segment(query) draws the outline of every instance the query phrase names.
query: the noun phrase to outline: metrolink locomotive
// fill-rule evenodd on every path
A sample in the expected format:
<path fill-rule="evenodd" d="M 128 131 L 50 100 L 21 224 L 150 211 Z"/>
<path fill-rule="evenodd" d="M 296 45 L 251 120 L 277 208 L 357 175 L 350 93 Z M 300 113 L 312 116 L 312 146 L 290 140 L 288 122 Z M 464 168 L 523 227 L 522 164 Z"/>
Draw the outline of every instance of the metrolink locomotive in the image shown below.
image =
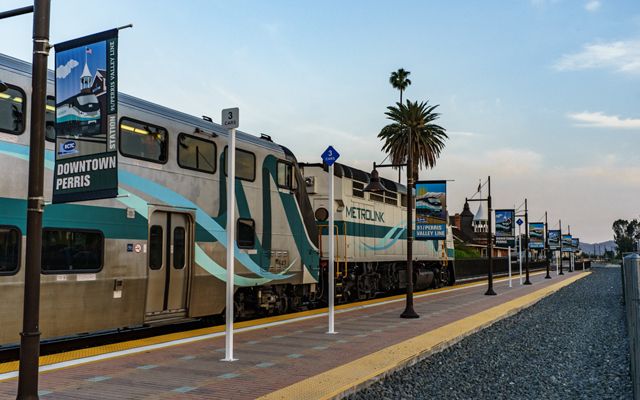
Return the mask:
<path fill-rule="evenodd" d="M 219 315 L 224 312 L 226 269 L 226 154 L 227 132 L 208 118 L 198 118 L 120 93 L 118 108 L 118 194 L 116 198 L 64 204 L 47 204 L 43 216 L 43 231 L 40 326 L 44 339 L 139 326 L 170 323 Z M 299 164 L 293 153 L 264 135 L 258 137 L 238 131 L 236 161 L 236 207 L 235 315 L 246 316 L 289 312 L 322 305 L 326 301 L 327 243 L 327 172 L 321 165 Z M 382 196 L 362 191 L 369 179 L 366 173 L 340 164 L 336 169 L 337 255 L 336 269 L 339 301 L 367 298 L 405 286 L 406 222 L 406 190 L 400 185 L 384 180 L 387 191 Z M 0 346 L 17 343 L 21 329 L 24 277 L 31 70 L 31 64 L 0 54 L 0 78 L 9 88 L 0 93 L 0 200 Z M 448 284 L 453 280 L 451 262 L 453 247 L 451 241 L 416 242 L 416 288 Z M 81 141 L 101 140 L 98 135 L 70 138 L 63 149 L 55 149 L 55 99 L 49 95 L 47 103 L 45 170 L 45 199 L 51 199 L 55 151 L 67 151 Z M 54 94 L 53 74 L 50 70 L 48 92 Z"/>

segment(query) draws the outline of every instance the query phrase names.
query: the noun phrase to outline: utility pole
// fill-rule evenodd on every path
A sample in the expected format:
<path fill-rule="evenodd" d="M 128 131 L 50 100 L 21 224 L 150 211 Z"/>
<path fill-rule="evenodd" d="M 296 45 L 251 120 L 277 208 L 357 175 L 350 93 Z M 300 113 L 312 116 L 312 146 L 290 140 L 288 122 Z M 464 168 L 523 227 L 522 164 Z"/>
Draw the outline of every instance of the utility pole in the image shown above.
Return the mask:
<path fill-rule="evenodd" d="M 39 312 L 42 235 L 42 218 L 44 210 L 43 188 L 44 184 L 45 117 L 47 81 L 47 65 L 49 49 L 50 0 L 35 0 L 34 4 L 31 108 L 27 216 L 25 275 L 23 318 L 23 328 L 21 333 L 19 374 L 17 399 L 38 399 L 38 376 L 40 345 Z"/>
<path fill-rule="evenodd" d="M 529 264 L 529 234 L 528 211 L 528 205 L 526 197 L 525 199 L 525 255 L 525 265 L 526 277 L 524 285 L 531 285 L 530 277 Z"/>

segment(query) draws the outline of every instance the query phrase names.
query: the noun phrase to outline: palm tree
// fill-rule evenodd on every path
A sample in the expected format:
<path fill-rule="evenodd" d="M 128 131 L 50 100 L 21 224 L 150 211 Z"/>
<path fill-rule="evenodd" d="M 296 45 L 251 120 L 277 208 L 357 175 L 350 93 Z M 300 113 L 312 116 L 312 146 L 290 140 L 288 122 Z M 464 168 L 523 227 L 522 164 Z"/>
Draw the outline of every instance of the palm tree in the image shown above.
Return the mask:
<path fill-rule="evenodd" d="M 412 102 L 407 99 L 406 104 L 398 103 L 394 106 L 389 106 L 385 114 L 393 123 L 386 126 L 378 133 L 378 138 L 384 142 L 382 150 L 390 155 L 392 164 L 401 164 L 406 163 L 409 144 L 409 135 L 411 135 L 412 159 L 412 173 L 414 180 L 417 180 L 420 167 L 429 168 L 434 167 L 439 156 L 445 145 L 445 141 L 448 137 L 444 128 L 434 123 L 439 117 L 439 113 L 434 112 L 438 105 L 429 106 L 428 102 Z"/>
<path fill-rule="evenodd" d="M 391 73 L 389 80 L 390 84 L 396 89 L 400 90 L 400 104 L 404 103 L 403 102 L 402 96 L 404 90 L 412 83 L 408 76 L 410 75 L 410 71 L 405 71 L 402 67 L 396 71 Z"/>

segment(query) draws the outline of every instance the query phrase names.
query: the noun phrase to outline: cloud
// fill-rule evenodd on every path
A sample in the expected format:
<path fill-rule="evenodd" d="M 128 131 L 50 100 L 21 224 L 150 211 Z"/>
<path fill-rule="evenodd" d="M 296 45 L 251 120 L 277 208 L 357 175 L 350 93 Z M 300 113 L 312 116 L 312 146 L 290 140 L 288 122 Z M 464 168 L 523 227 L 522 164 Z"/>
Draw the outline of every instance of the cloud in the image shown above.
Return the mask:
<path fill-rule="evenodd" d="M 65 65 L 61 65 L 56 68 L 56 77 L 58 77 L 62 79 L 66 78 L 71 72 L 73 68 L 77 67 L 79 64 L 76 60 L 72 59 L 70 59 Z"/>
<path fill-rule="evenodd" d="M 469 131 L 446 131 L 447 135 L 451 137 L 453 136 L 466 137 L 475 137 L 480 135 L 480 134 L 475 132 Z"/>
<path fill-rule="evenodd" d="M 563 71 L 603 68 L 609 68 L 619 72 L 640 74 L 640 40 L 629 40 L 627 41 L 617 41 L 606 43 L 597 43 L 584 45 L 582 51 L 576 53 L 563 55 L 560 59 L 554 66 L 556 70 Z"/>
<path fill-rule="evenodd" d="M 602 3 L 598 0 L 589 0 L 585 5 L 585 9 L 590 12 L 594 12 L 598 10 L 600 8 L 601 4 Z"/>
<path fill-rule="evenodd" d="M 575 126 L 608 128 L 623 129 L 640 129 L 640 119 L 636 118 L 621 118 L 616 115 L 607 115 L 601 112 L 586 112 L 574 113 L 569 113 L 567 116 L 571 119 L 578 122 Z"/>

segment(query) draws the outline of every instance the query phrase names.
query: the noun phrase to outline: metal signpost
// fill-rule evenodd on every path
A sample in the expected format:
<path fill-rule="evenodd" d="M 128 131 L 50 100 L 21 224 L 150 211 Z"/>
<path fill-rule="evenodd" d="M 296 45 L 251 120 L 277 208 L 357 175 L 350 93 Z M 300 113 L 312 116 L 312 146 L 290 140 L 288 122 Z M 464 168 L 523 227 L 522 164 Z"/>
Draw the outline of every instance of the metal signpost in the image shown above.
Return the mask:
<path fill-rule="evenodd" d="M 222 110 L 221 125 L 228 130 L 229 135 L 228 139 L 227 164 L 227 241 L 226 270 L 226 305 L 225 358 L 221 361 L 236 361 L 233 357 L 233 327 L 234 305 L 234 273 L 235 251 L 235 157 L 236 128 L 239 126 L 239 108 L 231 108 Z"/>
<path fill-rule="evenodd" d="M 519 282 L 521 286 L 523 284 L 522 267 L 522 242 L 521 227 L 523 223 L 522 219 L 519 218 L 516 222 L 518 226 L 518 247 L 519 269 Z"/>
<path fill-rule="evenodd" d="M 334 224 L 335 226 L 334 217 L 334 195 L 334 164 L 340 155 L 331 145 L 323 152 L 321 156 L 325 164 L 328 164 L 329 179 L 329 203 L 328 207 L 329 211 L 329 223 L 327 228 L 329 235 L 329 247 L 328 278 L 329 285 L 328 302 L 329 309 L 328 314 L 328 334 L 336 334 L 334 321 L 335 311 L 334 303 L 335 297 L 335 273 L 334 254 L 335 250 L 334 241 Z"/>
<path fill-rule="evenodd" d="M 512 288 L 512 274 L 511 255 L 511 247 L 509 244 L 508 249 L 508 269 L 509 283 L 509 287 Z"/>

